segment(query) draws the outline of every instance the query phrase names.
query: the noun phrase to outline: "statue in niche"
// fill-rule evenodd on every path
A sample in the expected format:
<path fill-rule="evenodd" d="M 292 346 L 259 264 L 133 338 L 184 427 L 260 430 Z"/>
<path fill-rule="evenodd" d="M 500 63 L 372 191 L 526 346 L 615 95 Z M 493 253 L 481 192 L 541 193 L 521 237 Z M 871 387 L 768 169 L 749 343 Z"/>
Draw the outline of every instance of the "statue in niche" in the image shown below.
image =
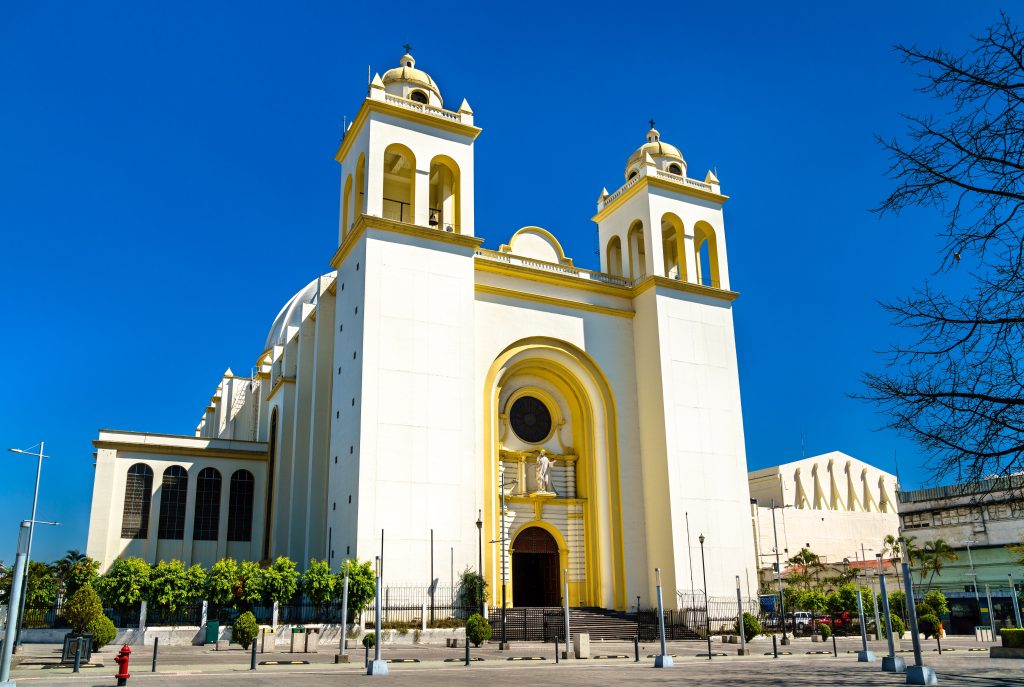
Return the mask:
<path fill-rule="evenodd" d="M 537 492 L 554 494 L 555 493 L 551 485 L 551 477 L 550 470 L 553 462 L 547 455 L 546 450 L 541 449 L 537 457 L 535 477 L 536 477 L 536 488 Z"/>

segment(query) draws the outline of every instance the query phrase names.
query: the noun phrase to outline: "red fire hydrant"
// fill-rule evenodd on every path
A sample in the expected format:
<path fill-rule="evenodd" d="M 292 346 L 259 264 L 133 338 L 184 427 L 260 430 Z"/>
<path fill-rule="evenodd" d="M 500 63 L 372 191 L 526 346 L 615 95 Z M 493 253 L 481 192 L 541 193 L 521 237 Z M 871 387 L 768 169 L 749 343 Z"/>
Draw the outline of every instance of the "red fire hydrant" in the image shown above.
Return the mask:
<path fill-rule="evenodd" d="M 127 679 L 131 677 L 128 671 L 129 662 L 131 651 L 129 645 L 124 645 L 114 660 L 119 666 L 119 671 L 115 675 L 118 687 L 125 687 L 127 684 Z"/>

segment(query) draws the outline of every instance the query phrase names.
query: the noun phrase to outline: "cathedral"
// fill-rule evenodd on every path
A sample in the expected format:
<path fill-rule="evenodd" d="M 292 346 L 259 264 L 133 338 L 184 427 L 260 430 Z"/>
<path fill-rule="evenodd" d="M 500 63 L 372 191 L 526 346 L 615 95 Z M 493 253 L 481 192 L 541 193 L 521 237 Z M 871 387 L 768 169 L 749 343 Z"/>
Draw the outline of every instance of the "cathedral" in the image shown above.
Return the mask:
<path fill-rule="evenodd" d="M 192 435 L 101 430 L 96 441 L 96 471 L 87 552 L 106 568 L 119 556 L 209 564 L 222 557 L 261 561 L 285 554 L 304 567 L 311 558 L 373 560 L 383 548 L 387 585 L 428 586 L 435 557 L 439 570 L 483 567 L 491 606 L 500 605 L 503 579 L 511 606 L 558 606 L 566 583 L 570 604 L 621 610 L 655 603 L 655 568 L 660 568 L 667 606 L 689 589 L 703 562 L 711 595 L 734 595 L 736 576 L 756 575 L 732 307 L 738 294 L 730 288 L 722 188 L 713 172 L 692 179 L 683 155 L 652 126 L 625 162 L 622 183 L 614 191 L 600 190 L 594 216 L 600 243 L 600 272 L 578 267 L 550 231 L 536 226 L 521 227 L 504 244 L 484 248 L 474 224 L 474 145 L 481 132 L 467 99 L 452 110 L 435 80 L 406 53 L 398 66 L 374 77 L 335 155 L 341 171 L 337 251 L 327 259 L 331 271 L 315 276 L 286 303 L 271 325 L 250 377 L 225 372 Z"/>

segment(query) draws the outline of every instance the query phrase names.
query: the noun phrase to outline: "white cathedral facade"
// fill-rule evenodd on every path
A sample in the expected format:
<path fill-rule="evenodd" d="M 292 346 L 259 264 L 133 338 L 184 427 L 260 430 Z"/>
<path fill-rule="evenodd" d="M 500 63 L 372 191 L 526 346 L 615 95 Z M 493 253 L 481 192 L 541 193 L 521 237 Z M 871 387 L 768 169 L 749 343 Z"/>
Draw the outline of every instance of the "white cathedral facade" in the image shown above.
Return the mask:
<path fill-rule="evenodd" d="M 429 585 L 432 539 L 438 568 L 477 569 L 479 536 L 491 605 L 500 604 L 503 561 L 510 606 L 558 606 L 567 580 L 570 604 L 618 609 L 655 602 L 655 568 L 661 568 L 667 606 L 701 566 L 701 533 L 709 594 L 732 595 L 736 577 L 756 572 L 735 341 L 721 187 L 710 171 L 703 181 L 690 178 L 682 155 L 653 129 L 628 159 L 621 188 L 601 192 L 594 217 L 601 245 L 600 273 L 575 266 L 552 234 L 538 227 L 521 228 L 496 250 L 483 248 L 474 223 L 474 144 L 480 132 L 468 103 L 447 110 L 437 84 L 406 53 L 397 68 L 375 77 L 335 156 L 342 169 L 338 249 L 328 261 L 333 271 L 312 279 L 285 305 L 273 323 L 251 378 L 225 373 L 193 436 L 103 430 L 95 442 L 97 465 L 87 551 L 106 568 L 120 555 L 208 564 L 224 556 L 261 561 L 285 554 L 304 567 L 310 558 L 326 558 L 335 569 L 345 558 L 374 559 L 383 544 L 388 584 Z"/>

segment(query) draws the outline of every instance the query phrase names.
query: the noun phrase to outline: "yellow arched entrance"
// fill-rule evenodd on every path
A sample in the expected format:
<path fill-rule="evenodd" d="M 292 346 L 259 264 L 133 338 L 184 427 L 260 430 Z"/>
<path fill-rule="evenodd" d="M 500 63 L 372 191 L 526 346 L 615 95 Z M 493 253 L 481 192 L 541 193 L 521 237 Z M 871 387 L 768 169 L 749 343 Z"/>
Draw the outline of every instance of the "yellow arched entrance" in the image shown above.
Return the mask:
<path fill-rule="evenodd" d="M 570 585 L 570 603 L 603 606 L 622 610 L 626 608 L 616 409 L 614 396 L 606 378 L 594 361 L 581 349 L 564 341 L 545 337 L 531 337 L 512 344 L 498 355 L 486 373 L 484 391 L 484 526 L 489 540 L 500 541 L 500 497 L 497 485 L 501 437 L 499 400 L 503 384 L 521 374 L 542 378 L 575 404 L 572 443 L 575 452 L 580 458 L 576 466 L 577 493 L 573 503 L 582 507 L 584 530 L 583 550 L 585 557 L 583 580 Z M 485 557 L 484 570 L 492 606 L 500 606 L 502 586 L 502 561 L 499 544 L 494 544 Z M 559 541 L 560 569 L 566 570 L 570 552 L 561 533 L 540 517 L 540 508 L 535 518 L 517 526 L 516 532 L 507 532 L 506 543 L 521 529 L 532 526 L 543 527 Z M 506 593 L 510 604 L 515 604 L 510 583 L 511 571 L 508 564 Z"/>

